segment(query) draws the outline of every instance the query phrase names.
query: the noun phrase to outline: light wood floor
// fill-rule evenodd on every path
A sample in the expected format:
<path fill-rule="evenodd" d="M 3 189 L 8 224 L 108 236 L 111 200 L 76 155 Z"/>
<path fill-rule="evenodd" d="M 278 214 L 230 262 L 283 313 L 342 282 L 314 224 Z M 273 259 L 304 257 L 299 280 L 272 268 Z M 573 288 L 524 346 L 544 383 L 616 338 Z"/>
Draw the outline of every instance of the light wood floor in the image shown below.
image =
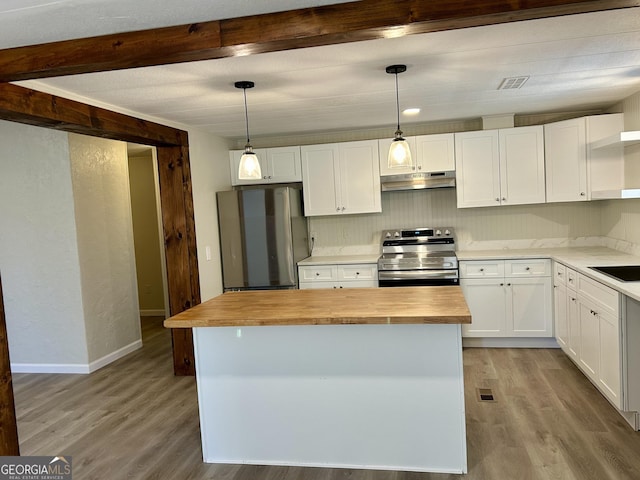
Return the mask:
<path fill-rule="evenodd" d="M 193 377 L 173 377 L 169 332 L 161 327 L 161 318 L 145 318 L 143 322 L 144 348 L 90 375 L 15 374 L 14 384 L 21 451 L 23 455 L 72 455 L 75 480 L 165 479 L 170 480 L 210 479 L 221 480 L 426 480 L 464 478 L 481 480 L 542 479 L 582 480 L 640 480 L 640 433 L 632 431 L 597 391 L 559 350 L 509 349 L 465 349 L 464 354 L 469 474 L 465 476 L 335 469 L 202 464 L 195 383 Z M 491 388 L 496 402 L 479 402 L 476 388 Z"/>

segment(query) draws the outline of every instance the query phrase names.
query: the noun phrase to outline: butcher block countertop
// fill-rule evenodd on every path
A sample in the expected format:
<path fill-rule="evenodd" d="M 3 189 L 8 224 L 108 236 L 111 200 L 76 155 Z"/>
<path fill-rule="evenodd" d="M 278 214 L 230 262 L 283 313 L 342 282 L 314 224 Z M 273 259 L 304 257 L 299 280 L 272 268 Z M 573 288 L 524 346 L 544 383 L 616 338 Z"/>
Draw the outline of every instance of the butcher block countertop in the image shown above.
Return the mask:
<path fill-rule="evenodd" d="M 337 289 L 267 290 L 227 292 L 165 320 L 164 326 L 168 328 L 269 326 L 284 325 L 391 324 L 471 324 L 471 316 L 460 287 L 456 286 L 429 287 L 365 288 Z"/>

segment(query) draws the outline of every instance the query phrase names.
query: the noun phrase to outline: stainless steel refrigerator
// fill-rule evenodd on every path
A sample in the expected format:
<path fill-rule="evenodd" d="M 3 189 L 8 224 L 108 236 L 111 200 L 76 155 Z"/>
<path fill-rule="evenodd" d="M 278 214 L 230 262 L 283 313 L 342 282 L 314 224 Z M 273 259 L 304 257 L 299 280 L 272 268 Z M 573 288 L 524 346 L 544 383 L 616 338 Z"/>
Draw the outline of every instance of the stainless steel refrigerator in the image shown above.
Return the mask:
<path fill-rule="evenodd" d="M 297 288 L 297 262 L 309 256 L 309 249 L 306 219 L 302 213 L 301 191 L 290 187 L 266 187 L 252 189 L 217 192 L 218 219 L 219 223 L 224 290 Z"/>

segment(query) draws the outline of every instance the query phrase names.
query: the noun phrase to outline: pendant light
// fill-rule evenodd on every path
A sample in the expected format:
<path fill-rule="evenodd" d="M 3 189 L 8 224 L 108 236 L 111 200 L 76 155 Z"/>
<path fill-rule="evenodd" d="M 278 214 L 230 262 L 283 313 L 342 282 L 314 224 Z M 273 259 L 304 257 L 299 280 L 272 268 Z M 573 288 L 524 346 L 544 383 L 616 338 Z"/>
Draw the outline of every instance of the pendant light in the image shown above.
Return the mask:
<path fill-rule="evenodd" d="M 239 81 L 234 84 L 236 88 L 243 89 L 244 97 L 245 116 L 247 141 L 243 155 L 241 157 L 239 165 L 238 178 L 241 180 L 258 180 L 262 178 L 262 174 L 260 164 L 258 158 L 253 149 L 250 143 L 249 133 L 248 116 L 246 93 L 246 89 L 255 87 L 254 82 L 248 81 Z"/>
<path fill-rule="evenodd" d="M 395 133 L 395 137 L 391 144 L 388 155 L 388 168 L 411 168 L 413 164 L 411 152 L 408 143 L 403 137 L 403 133 L 400 129 L 400 115 L 399 104 L 398 81 L 398 74 L 405 72 L 407 68 L 406 65 L 393 65 L 386 67 L 386 73 L 395 75 L 396 96 L 397 116 L 397 129 Z"/>

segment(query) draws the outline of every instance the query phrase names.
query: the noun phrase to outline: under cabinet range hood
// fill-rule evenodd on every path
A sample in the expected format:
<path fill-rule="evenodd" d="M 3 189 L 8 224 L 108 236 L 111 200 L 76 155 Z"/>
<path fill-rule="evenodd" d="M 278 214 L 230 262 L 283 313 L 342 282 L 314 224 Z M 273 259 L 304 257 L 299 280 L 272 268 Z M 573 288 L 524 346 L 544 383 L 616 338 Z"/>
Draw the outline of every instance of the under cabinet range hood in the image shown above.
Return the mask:
<path fill-rule="evenodd" d="M 410 190 L 422 189 L 441 188 L 448 188 L 455 187 L 455 171 L 446 171 L 442 172 L 421 172 L 387 176 L 381 176 L 381 191 L 387 191 Z"/>

